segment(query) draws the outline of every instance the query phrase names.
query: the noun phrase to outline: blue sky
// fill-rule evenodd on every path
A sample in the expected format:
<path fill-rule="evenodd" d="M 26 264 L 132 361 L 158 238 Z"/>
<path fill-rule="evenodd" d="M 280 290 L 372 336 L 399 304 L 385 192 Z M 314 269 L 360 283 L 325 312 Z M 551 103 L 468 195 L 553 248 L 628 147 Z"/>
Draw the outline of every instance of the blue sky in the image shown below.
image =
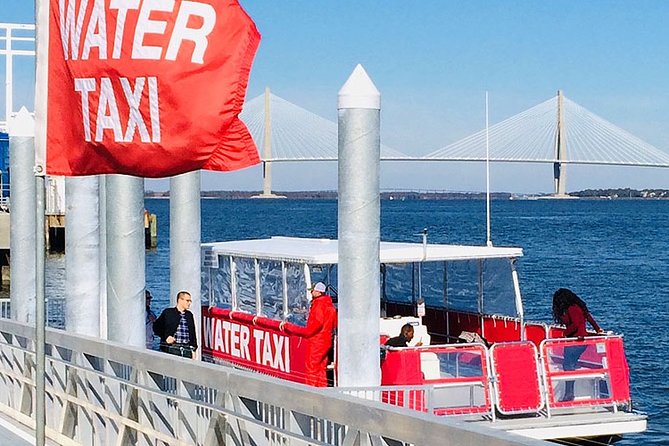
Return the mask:
<path fill-rule="evenodd" d="M 485 123 L 484 94 L 490 92 L 490 123 L 495 123 L 552 97 L 559 88 L 572 100 L 661 149 L 669 152 L 669 2 L 658 0 L 614 1 L 481 1 L 423 0 L 419 2 L 379 1 L 311 1 L 241 0 L 263 36 L 251 75 L 247 97 L 256 97 L 267 85 L 277 95 L 329 119 L 336 120 L 336 94 L 356 64 L 361 62 L 382 94 L 382 136 L 384 143 L 408 154 L 422 155 L 482 129 Z M 387 164 L 382 167 L 382 188 L 412 188 L 458 190 L 480 190 L 484 188 L 483 164 L 441 164 L 428 166 Z M 568 172 L 568 190 L 591 187 L 669 187 L 669 169 L 574 167 Z M 546 192 L 552 188 L 552 166 L 526 165 L 492 165 L 492 188 L 499 191 Z M 335 163 L 277 166 L 274 171 L 274 189 L 336 188 L 336 167 Z M 256 168 L 233 174 L 204 173 L 203 188 L 260 189 L 260 169 Z M 33 22 L 32 2 L 24 0 L 0 0 L 0 22 Z M 146 188 L 160 189 L 162 183 L 150 182 Z"/>

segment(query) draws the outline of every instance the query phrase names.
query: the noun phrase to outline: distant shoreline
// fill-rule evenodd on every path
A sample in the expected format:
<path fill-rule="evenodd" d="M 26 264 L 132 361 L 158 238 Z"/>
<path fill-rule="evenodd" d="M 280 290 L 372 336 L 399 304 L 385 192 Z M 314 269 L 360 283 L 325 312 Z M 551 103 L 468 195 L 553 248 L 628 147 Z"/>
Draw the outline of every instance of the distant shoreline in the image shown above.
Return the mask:
<path fill-rule="evenodd" d="M 204 199 L 251 199 L 255 198 L 268 199 L 279 199 L 284 198 L 288 199 L 337 200 L 337 191 L 274 191 L 272 197 L 263 197 L 261 191 L 202 191 L 200 196 Z M 435 200 L 478 200 L 485 199 L 486 195 L 484 192 L 457 192 L 428 190 L 406 191 L 381 191 L 381 200 L 396 201 Z M 645 189 L 639 190 L 627 189 L 590 189 L 568 193 L 571 198 L 612 200 L 613 199 L 669 199 L 669 190 L 663 189 Z M 532 200 L 553 198 L 552 194 L 521 194 L 506 192 L 493 192 L 490 197 L 495 200 Z M 158 192 L 152 191 L 147 191 L 144 198 L 164 199 L 169 198 L 169 191 Z"/>

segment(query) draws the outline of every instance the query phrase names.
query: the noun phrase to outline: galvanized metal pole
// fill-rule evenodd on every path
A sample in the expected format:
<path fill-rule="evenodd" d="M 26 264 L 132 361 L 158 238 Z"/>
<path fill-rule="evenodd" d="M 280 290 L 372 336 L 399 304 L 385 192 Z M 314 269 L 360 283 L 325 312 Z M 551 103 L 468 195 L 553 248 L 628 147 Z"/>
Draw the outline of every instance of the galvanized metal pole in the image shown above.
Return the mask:
<path fill-rule="evenodd" d="M 66 225 L 65 230 L 65 246 L 66 260 L 65 307 L 66 327 L 68 331 L 98 337 L 100 333 L 100 255 L 99 194 L 99 180 L 97 176 L 65 178 Z"/>
<path fill-rule="evenodd" d="M 380 386 L 379 353 L 380 277 L 380 94 L 362 66 L 358 65 L 339 92 L 338 99 L 338 194 L 338 246 L 339 334 L 338 351 L 339 365 L 338 380 L 342 387 Z"/>
<path fill-rule="evenodd" d="M 49 1 L 43 0 L 35 0 L 36 28 L 36 70 L 35 93 L 35 143 L 34 160 L 35 186 L 35 242 L 35 311 L 36 315 L 35 328 L 35 380 L 36 384 L 35 401 L 36 446 L 44 446 L 46 438 L 46 415 L 45 376 L 45 327 L 46 323 L 45 298 L 45 192 L 46 157 L 48 84 L 49 22 Z"/>
<path fill-rule="evenodd" d="M 145 282 L 144 202 L 144 179 L 123 175 L 107 175 L 107 289 L 108 339 L 141 348 L 145 348 L 145 300 L 144 296 Z"/>
<path fill-rule="evenodd" d="M 35 166 L 36 207 L 35 225 L 36 247 L 35 277 L 36 289 L 35 344 L 35 354 L 36 358 L 35 377 L 36 384 L 35 399 L 36 445 L 41 446 L 45 444 L 46 433 L 45 376 L 45 330 L 46 322 L 45 299 L 45 179 L 44 171 L 36 171 L 39 166 Z"/>
<path fill-rule="evenodd" d="M 11 283 L 10 292 L 12 318 L 18 321 L 30 324 L 35 323 L 35 302 L 36 290 L 35 279 L 36 233 L 34 225 L 36 220 L 34 167 L 35 163 L 35 120 L 26 109 L 22 108 L 16 116 L 9 121 L 10 181 L 10 254 Z"/>
<path fill-rule="evenodd" d="M 195 320 L 197 337 L 200 338 L 201 308 L 200 290 L 201 286 L 200 271 L 201 211 L 200 200 L 200 171 L 195 171 L 170 178 L 170 300 L 176 304 L 176 294 L 182 290 L 188 291 L 192 297 L 191 311 Z"/>
<path fill-rule="evenodd" d="M 10 121 L 13 110 L 13 65 L 12 42 L 12 28 L 8 27 L 6 31 L 5 56 L 5 81 L 6 85 L 5 92 L 5 120 L 8 126 Z"/>
<path fill-rule="evenodd" d="M 99 301 L 100 305 L 99 312 L 99 317 L 100 327 L 99 325 L 100 338 L 104 339 L 108 339 L 107 326 L 107 254 L 106 225 L 106 211 L 107 207 L 106 202 L 106 175 L 99 175 L 99 221 L 100 225 L 99 238 L 99 277 L 100 281 L 99 290 Z"/>

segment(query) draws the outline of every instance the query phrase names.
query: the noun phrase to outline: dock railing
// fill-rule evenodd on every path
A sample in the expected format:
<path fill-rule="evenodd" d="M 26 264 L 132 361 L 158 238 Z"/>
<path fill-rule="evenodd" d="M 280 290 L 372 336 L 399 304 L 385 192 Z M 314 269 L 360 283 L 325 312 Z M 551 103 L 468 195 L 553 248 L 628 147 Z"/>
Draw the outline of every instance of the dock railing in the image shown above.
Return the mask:
<path fill-rule="evenodd" d="M 64 317 L 65 311 L 64 306 L 65 304 L 64 299 L 46 299 L 46 318 L 48 327 L 60 328 L 64 328 Z M 11 302 L 10 298 L 0 298 L 0 318 L 5 319 L 11 319 Z"/>
<path fill-rule="evenodd" d="M 427 445 L 484 444 L 488 446 L 548 444 L 484 427 L 465 424 L 452 419 L 432 416 L 334 392 L 330 389 L 315 389 L 254 373 L 201 362 L 68 333 L 61 330 L 47 329 L 46 366 L 47 436 L 57 444 L 212 445 L 216 444 L 255 445 Z M 0 320 L 0 411 L 25 425 L 34 427 L 34 327 L 7 320 Z"/>

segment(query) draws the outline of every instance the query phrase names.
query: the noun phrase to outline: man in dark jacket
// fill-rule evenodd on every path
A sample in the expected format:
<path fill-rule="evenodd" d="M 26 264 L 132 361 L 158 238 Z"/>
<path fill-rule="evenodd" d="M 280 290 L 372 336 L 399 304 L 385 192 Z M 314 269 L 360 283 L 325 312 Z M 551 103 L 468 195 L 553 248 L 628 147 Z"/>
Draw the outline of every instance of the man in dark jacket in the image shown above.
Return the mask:
<path fill-rule="evenodd" d="M 193 358 L 193 353 L 197 348 L 197 341 L 196 332 L 193 314 L 189 310 L 192 300 L 191 294 L 186 291 L 180 291 L 177 295 L 177 302 L 175 307 L 166 308 L 154 323 L 153 328 L 155 335 L 159 337 L 161 342 L 160 347 L 161 351 L 180 356 L 189 358 Z"/>

